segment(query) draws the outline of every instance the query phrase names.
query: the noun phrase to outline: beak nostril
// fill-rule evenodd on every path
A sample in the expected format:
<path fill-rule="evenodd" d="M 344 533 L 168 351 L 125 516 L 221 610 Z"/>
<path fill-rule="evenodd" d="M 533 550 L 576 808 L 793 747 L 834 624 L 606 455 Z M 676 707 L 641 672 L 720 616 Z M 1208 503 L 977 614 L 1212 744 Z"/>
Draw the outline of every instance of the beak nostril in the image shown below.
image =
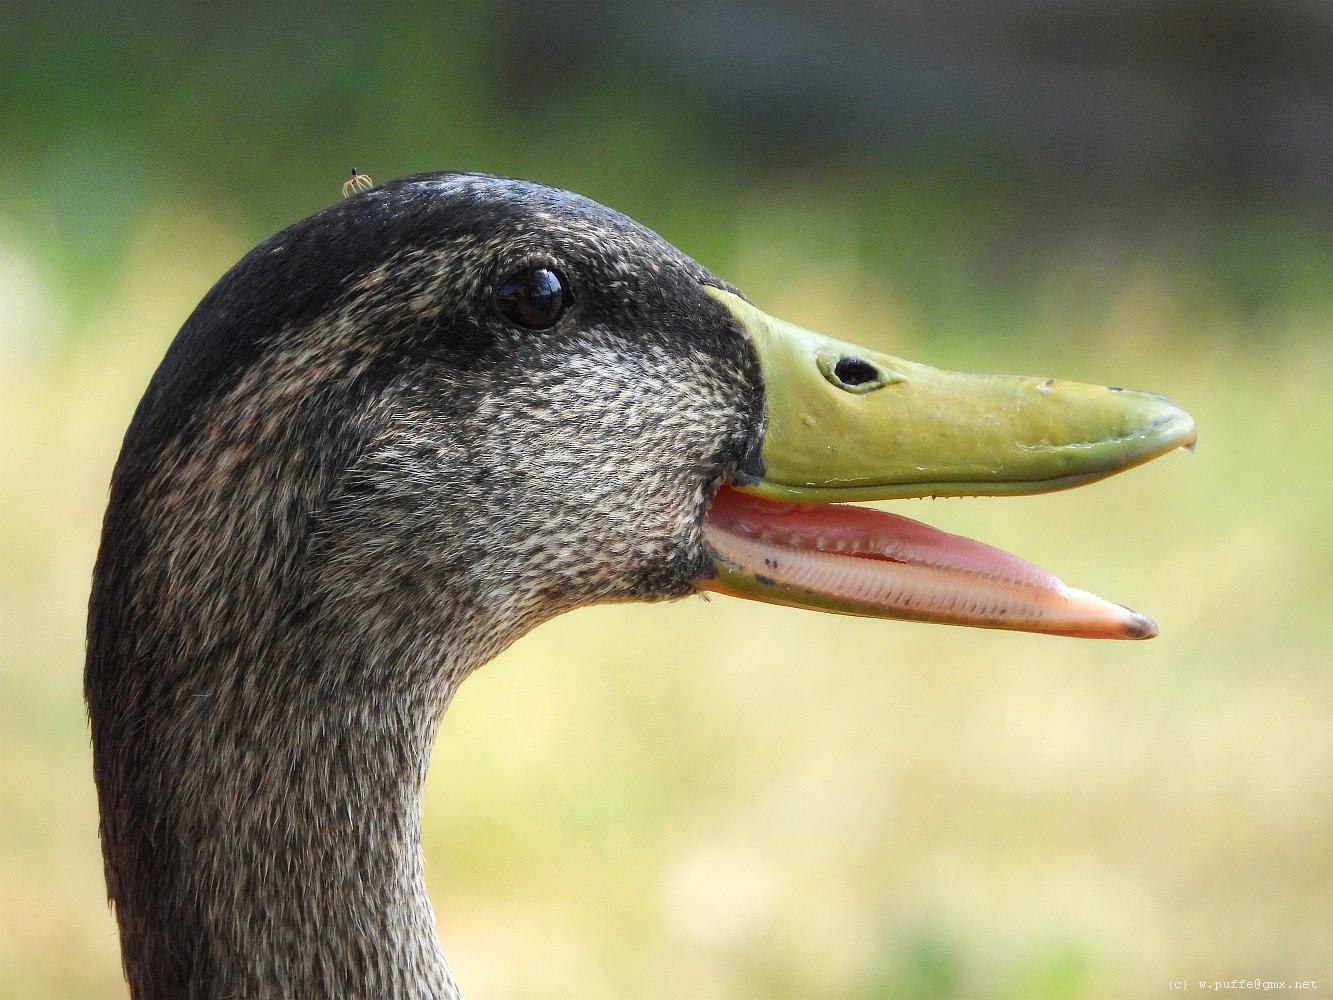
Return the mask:
<path fill-rule="evenodd" d="M 831 385 L 846 392 L 857 394 L 868 393 L 898 379 L 875 363 L 857 355 L 831 350 L 820 352 L 816 360 L 821 373 Z"/>
<path fill-rule="evenodd" d="M 878 370 L 874 365 L 860 358 L 849 356 L 844 356 L 834 365 L 834 373 L 840 381 L 849 386 L 860 386 L 876 380 L 880 377 Z"/>

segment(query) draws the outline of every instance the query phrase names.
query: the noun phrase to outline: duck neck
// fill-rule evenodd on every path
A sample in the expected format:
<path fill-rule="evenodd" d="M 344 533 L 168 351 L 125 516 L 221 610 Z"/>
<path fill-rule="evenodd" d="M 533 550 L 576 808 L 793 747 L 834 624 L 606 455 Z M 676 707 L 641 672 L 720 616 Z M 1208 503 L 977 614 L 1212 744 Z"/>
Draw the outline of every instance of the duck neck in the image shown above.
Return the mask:
<path fill-rule="evenodd" d="M 322 395 L 280 391 L 257 377 L 214 405 L 232 416 L 202 425 L 233 430 L 184 438 L 170 461 L 137 459 L 139 418 L 132 427 L 113 484 L 90 606 L 86 684 L 108 888 L 119 924 L 124 968 L 134 1000 L 210 1000 L 223 997 L 450 998 L 458 996 L 437 941 L 419 850 L 422 785 L 440 717 L 459 678 L 489 655 L 487 642 L 473 638 L 467 611 L 431 580 L 415 578 L 410 525 L 391 540 L 403 557 L 386 552 L 388 528 L 368 522 L 329 526 L 329 519 L 364 511 L 361 493 L 338 507 L 339 483 L 369 433 L 370 415 L 337 418 L 302 401 Z M 356 410 L 328 396 L 331 411 Z"/>
<path fill-rule="evenodd" d="M 458 995 L 440 950 L 424 879 L 420 840 L 421 791 L 442 702 L 440 697 L 369 699 L 326 688 L 317 698 L 294 697 L 289 689 L 258 698 L 262 685 L 185 702 L 177 715 L 144 732 L 118 768 L 99 767 L 105 809 L 104 838 L 108 876 L 122 932 L 126 972 L 135 1000 L 287 995 L 308 998 L 454 998 Z M 188 738 L 173 742 L 171 733 L 189 733 Z M 104 780 L 117 769 L 120 783 Z"/>
<path fill-rule="evenodd" d="M 422 787 L 438 723 L 459 680 L 542 617 L 503 585 L 507 565 L 476 532 L 476 516 L 459 498 L 403 494 L 402 478 L 371 441 L 392 437 L 394 401 L 353 377 L 365 354 L 362 328 L 350 325 L 348 354 L 333 357 L 324 341 L 275 352 L 226 394 L 200 408 L 167 455 L 139 454 L 154 441 L 137 415 L 115 473 L 90 604 L 86 689 L 101 814 L 106 878 L 119 923 L 124 967 L 135 1000 L 279 997 L 397 1000 L 458 997 L 439 946 L 423 876 L 420 836 Z M 311 391 L 312 372 L 328 380 L 327 391 Z M 462 459 L 432 456 L 443 468 L 462 467 Z"/>

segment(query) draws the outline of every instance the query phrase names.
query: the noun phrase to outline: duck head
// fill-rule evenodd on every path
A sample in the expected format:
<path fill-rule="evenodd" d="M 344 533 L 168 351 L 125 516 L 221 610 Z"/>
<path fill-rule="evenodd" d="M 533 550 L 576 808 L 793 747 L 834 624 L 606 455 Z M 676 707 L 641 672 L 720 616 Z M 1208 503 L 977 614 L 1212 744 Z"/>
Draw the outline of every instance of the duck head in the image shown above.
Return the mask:
<path fill-rule="evenodd" d="M 120 600 L 130 588 L 187 634 L 261 600 L 280 621 L 327 619 L 358 636 L 413 635 L 454 635 L 461 620 L 486 638 L 473 662 L 549 616 L 586 603 L 675 598 L 703 589 L 824 611 L 1087 636 L 1142 638 L 1156 633 L 1151 620 L 1063 585 L 1046 572 L 993 548 L 843 501 L 1042 492 L 1094 481 L 1194 441 L 1194 423 L 1161 396 L 1060 381 L 944 372 L 801 329 L 763 313 L 734 288 L 641 225 L 586 198 L 532 183 L 462 173 L 409 177 L 351 197 L 279 233 L 248 254 L 206 296 L 174 341 L 135 414 L 115 473 L 90 627 L 94 639 L 124 630 Z"/>

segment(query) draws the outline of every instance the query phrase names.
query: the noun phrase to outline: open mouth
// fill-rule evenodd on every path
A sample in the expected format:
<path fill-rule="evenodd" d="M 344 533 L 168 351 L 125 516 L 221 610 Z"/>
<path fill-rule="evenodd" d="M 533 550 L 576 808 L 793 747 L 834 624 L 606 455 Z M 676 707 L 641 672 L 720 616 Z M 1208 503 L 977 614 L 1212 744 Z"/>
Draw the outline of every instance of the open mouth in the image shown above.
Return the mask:
<path fill-rule="evenodd" d="M 1064 584 L 1051 573 L 1000 549 L 941 531 L 905 517 L 850 505 L 854 502 L 933 496 L 1025 495 L 1066 489 L 1098 481 L 1195 442 L 1195 424 L 1186 412 L 1157 394 L 1037 377 L 990 375 L 942 370 L 827 337 L 772 317 L 732 293 L 710 287 L 704 290 L 726 309 L 753 348 L 763 376 L 766 411 L 761 440 L 720 489 L 703 523 L 716 572 L 707 589 L 769 602 L 848 614 L 1095 638 L 1150 638 L 1158 633 L 1153 621 L 1133 611 Z"/>
<path fill-rule="evenodd" d="M 1046 570 L 993 546 L 942 531 L 906 517 L 848 504 L 797 504 L 751 496 L 723 484 L 703 525 L 719 575 L 706 585 L 709 590 L 773 603 L 858 615 L 1093 638 L 1144 639 L 1157 635 L 1156 623 L 1141 614 L 1065 584 Z"/>

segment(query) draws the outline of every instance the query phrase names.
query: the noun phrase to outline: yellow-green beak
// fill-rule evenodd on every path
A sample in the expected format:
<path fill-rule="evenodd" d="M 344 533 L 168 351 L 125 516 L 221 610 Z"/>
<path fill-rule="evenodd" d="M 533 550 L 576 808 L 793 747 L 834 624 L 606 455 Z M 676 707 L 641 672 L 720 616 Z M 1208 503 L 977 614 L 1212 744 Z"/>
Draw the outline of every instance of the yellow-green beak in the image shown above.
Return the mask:
<path fill-rule="evenodd" d="M 1045 492 L 1092 482 L 1194 442 L 1195 426 L 1188 414 L 1160 395 L 1054 380 L 945 371 L 872 351 L 774 319 L 732 293 L 707 289 L 735 318 L 759 357 L 768 413 L 761 450 L 735 474 L 733 485 L 749 498 L 725 488 L 707 522 L 719 575 L 712 589 L 779 603 L 854 614 L 1102 637 L 1147 637 L 1157 631 L 1149 619 L 1064 585 L 1048 574 L 1006 553 L 899 518 L 857 508 L 811 509 L 814 504 L 930 496 L 999 495 Z"/>

